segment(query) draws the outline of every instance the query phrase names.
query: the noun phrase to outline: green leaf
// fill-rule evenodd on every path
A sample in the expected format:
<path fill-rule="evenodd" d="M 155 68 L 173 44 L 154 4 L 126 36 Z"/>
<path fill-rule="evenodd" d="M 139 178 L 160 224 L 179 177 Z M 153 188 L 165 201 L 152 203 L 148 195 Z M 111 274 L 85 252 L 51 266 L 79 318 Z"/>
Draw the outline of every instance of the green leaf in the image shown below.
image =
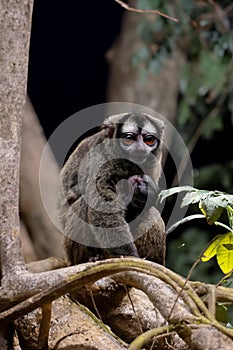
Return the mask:
<path fill-rule="evenodd" d="M 199 207 L 206 217 L 208 224 L 212 224 L 219 219 L 223 211 L 223 208 L 217 205 L 212 201 L 211 200 L 205 201 L 207 200 L 201 200 L 199 204 Z"/>
<path fill-rule="evenodd" d="M 228 205 L 227 208 L 226 206 L 228 216 L 229 224 L 230 227 L 233 228 L 233 209 L 232 207 Z"/>
<path fill-rule="evenodd" d="M 185 191 L 191 191 L 196 190 L 193 187 L 189 186 L 182 186 L 178 187 L 174 187 L 166 190 L 162 190 L 159 194 L 159 198 L 160 202 L 161 202 L 168 197 L 174 194 L 179 193 Z"/>
<path fill-rule="evenodd" d="M 232 237 L 231 244 L 223 244 L 218 247 L 217 252 L 217 258 L 218 264 L 222 271 L 226 274 L 230 273 L 233 269 L 233 248 L 232 250 L 233 242 L 233 235 L 231 234 Z M 229 246 L 231 246 L 231 249 L 228 249 Z"/>
<path fill-rule="evenodd" d="M 201 219 L 205 218 L 205 216 L 200 214 L 193 214 L 195 215 L 191 215 L 182 219 L 178 221 L 170 227 L 167 230 L 167 234 L 169 233 L 178 227 L 179 225 L 195 219 Z"/>
<path fill-rule="evenodd" d="M 221 215 L 224 208 L 226 209 L 229 204 L 233 203 L 233 195 L 228 195 L 222 192 L 216 191 L 208 191 L 201 199 L 199 205 L 200 210 L 203 212 L 206 217 L 209 224 L 213 224 Z"/>
<path fill-rule="evenodd" d="M 189 186 L 183 186 L 179 187 L 176 187 L 161 191 L 159 195 L 159 201 L 161 202 L 168 197 L 175 194 L 185 191 L 187 192 L 182 201 L 181 206 L 182 207 L 199 202 L 199 208 L 206 218 L 208 223 L 212 224 L 216 222 L 222 214 L 223 210 L 228 208 L 229 216 L 229 222 L 231 219 L 231 224 L 233 224 L 233 210 L 231 206 L 233 202 L 233 195 L 227 194 L 223 192 L 217 191 L 213 191 L 199 190 L 193 187 Z"/>
<path fill-rule="evenodd" d="M 204 252 L 201 258 L 202 261 L 205 262 L 209 260 L 216 255 L 217 255 L 217 260 L 220 267 L 224 273 L 229 273 L 233 267 L 233 251 L 231 245 L 232 247 L 233 241 L 233 235 L 230 231 L 227 234 L 221 235 L 216 236 L 214 240 L 212 242 Z M 226 246 L 230 246 L 231 249 L 227 249 Z"/>
<path fill-rule="evenodd" d="M 206 191 L 200 191 L 195 190 L 188 192 L 184 197 L 182 201 L 181 206 L 182 207 L 199 202 L 203 196 L 204 193 L 206 193 Z"/>
<path fill-rule="evenodd" d="M 214 240 L 208 247 L 204 252 L 201 258 L 202 261 L 205 262 L 209 260 L 214 256 L 217 254 L 217 250 L 222 241 L 223 237 L 222 235 L 217 235 Z"/>

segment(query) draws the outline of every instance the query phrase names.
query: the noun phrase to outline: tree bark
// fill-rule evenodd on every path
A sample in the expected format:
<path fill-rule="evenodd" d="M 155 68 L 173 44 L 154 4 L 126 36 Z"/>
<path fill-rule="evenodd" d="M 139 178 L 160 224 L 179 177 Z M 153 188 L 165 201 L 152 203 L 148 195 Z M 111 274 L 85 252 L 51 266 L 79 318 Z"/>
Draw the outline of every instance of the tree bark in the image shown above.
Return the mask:
<path fill-rule="evenodd" d="M 66 295 L 53 302 L 51 328 L 48 345 L 49 349 L 81 349 L 86 350 L 91 349 L 100 350 L 104 349 L 119 350 L 124 350 L 127 348 L 127 344 L 112 334 L 110 330 L 105 327 L 88 309 L 70 300 Z M 38 346 L 37 339 L 39 331 L 39 324 L 38 320 L 41 316 L 39 310 L 35 310 L 29 317 L 27 315 L 18 319 L 15 323 L 21 345 L 23 349 L 38 350 Z M 30 333 L 31 337 L 28 336 Z"/>
<path fill-rule="evenodd" d="M 22 256 L 19 249 L 20 243 L 19 233 L 20 229 L 19 220 L 19 209 L 18 205 L 19 195 L 19 175 L 21 132 L 23 109 L 25 100 L 27 81 L 28 55 L 33 1 L 27 0 L 17 1 L 13 0 L 2 0 L 0 6 L 1 17 L 0 22 L 1 29 L 0 34 L 0 52 L 1 58 L 0 62 L 1 82 L 0 105 L 0 128 L 1 132 L 0 143 L 0 156 L 1 160 L 0 169 L 1 182 L 0 191 L 0 220 L 1 256 L 2 274 L 6 271 L 15 271 L 24 269 L 24 264 Z M 5 249 L 11 245 L 11 250 Z M 18 254 L 12 255 L 12 250 Z"/>
<path fill-rule="evenodd" d="M 20 149 L 22 118 L 23 108 L 25 100 L 27 82 L 28 52 L 30 35 L 33 0 L 24 0 L 20 1 L 12 0 L 2 0 L 0 4 L 0 66 L 0 147 L 0 233 L 1 259 L 1 272 L 5 279 L 8 274 L 21 272 L 25 270 L 25 266 L 20 247 L 20 236 L 19 209 L 18 205 L 19 195 L 19 177 Z M 8 345 L 5 338 L 5 332 L 8 328 L 7 324 L 1 328 L 0 341 L 1 349 L 9 348 Z"/>
<path fill-rule="evenodd" d="M 27 98 L 24 110 L 21 155 L 20 184 L 20 214 L 26 227 L 34 246 L 38 260 L 54 256 L 61 257 L 62 237 L 59 231 L 49 218 L 42 201 L 40 191 L 40 180 L 47 191 L 47 197 L 51 200 L 47 205 L 53 206 L 52 210 L 56 210 L 57 198 L 55 198 L 57 192 L 56 181 L 59 177 L 59 169 L 52 152 L 46 152 L 46 174 L 39 179 L 41 158 L 46 145 L 46 140 L 42 129 L 29 98 Z"/>

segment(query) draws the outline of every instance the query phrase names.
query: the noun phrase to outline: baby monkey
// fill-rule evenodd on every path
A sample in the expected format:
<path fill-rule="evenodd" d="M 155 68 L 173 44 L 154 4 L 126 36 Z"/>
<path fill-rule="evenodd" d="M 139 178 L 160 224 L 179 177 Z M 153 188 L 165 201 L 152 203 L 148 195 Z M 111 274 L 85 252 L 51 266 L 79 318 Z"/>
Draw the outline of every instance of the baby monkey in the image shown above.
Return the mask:
<path fill-rule="evenodd" d="M 147 202 L 147 209 L 156 204 L 158 192 L 158 187 L 155 185 L 150 177 L 146 175 L 133 175 L 126 180 L 117 182 L 117 191 L 122 197 L 123 202 L 128 203 L 126 208 L 125 219 L 127 223 L 131 223 L 135 219 L 137 218 L 145 207 Z"/>

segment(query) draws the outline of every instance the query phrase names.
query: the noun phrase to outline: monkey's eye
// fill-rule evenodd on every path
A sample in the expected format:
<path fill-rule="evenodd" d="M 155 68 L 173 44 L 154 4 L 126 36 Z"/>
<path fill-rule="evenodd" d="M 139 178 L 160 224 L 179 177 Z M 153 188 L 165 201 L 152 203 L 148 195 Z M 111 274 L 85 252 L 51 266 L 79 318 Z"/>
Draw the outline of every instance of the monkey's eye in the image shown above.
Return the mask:
<path fill-rule="evenodd" d="M 144 143 L 145 143 L 149 146 L 154 146 L 156 142 L 158 142 L 157 138 L 153 135 L 149 134 L 145 135 L 143 139 Z"/>
<path fill-rule="evenodd" d="M 136 141 L 136 135 L 132 133 L 128 132 L 129 133 L 126 133 L 121 136 L 124 144 L 126 145 L 130 145 L 134 142 Z"/>

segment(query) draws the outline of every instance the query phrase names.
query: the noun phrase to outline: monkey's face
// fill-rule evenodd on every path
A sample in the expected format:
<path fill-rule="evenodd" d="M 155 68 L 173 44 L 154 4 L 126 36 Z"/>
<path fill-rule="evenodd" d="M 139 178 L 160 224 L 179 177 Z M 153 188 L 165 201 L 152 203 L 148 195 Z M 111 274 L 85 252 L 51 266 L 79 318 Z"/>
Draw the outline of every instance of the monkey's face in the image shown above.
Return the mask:
<path fill-rule="evenodd" d="M 138 164 L 143 164 L 148 158 L 150 154 L 155 152 L 158 148 L 160 144 L 160 141 L 157 136 L 157 131 L 155 127 L 151 123 L 147 122 L 143 127 L 139 127 L 135 122 L 131 122 L 129 121 L 119 126 L 118 134 L 120 146 L 123 151 L 127 156 L 130 160 Z"/>

